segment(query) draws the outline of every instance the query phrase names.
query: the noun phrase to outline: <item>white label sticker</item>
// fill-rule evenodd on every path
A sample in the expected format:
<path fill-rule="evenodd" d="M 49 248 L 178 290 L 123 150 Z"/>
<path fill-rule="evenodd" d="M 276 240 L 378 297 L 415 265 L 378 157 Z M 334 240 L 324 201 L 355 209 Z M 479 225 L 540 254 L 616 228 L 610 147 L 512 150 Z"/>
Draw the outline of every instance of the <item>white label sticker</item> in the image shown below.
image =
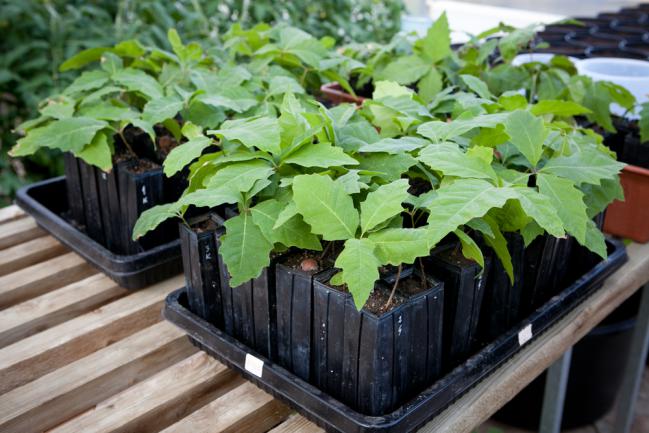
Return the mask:
<path fill-rule="evenodd" d="M 264 362 L 260 359 L 250 354 L 246 354 L 245 363 L 244 368 L 248 371 L 256 376 L 261 378 L 263 370 Z"/>
<path fill-rule="evenodd" d="M 533 325 L 529 324 L 518 333 L 518 337 L 519 345 L 521 346 L 531 340 L 533 335 L 532 330 L 532 326 Z"/>

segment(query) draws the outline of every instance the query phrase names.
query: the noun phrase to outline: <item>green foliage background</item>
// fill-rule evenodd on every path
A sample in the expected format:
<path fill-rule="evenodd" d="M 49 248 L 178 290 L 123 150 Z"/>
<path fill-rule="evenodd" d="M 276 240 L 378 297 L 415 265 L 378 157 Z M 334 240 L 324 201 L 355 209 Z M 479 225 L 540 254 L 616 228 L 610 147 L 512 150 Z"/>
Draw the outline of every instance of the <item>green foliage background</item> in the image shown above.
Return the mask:
<path fill-rule="evenodd" d="M 286 22 L 306 30 L 317 37 L 328 35 L 336 38 L 340 43 L 369 41 L 387 42 L 399 29 L 400 17 L 403 7 L 401 0 L 328 0 L 315 2 L 306 0 L 227 0 L 223 1 L 193 0 L 158 1 L 151 0 L 0 0 L 0 133 L 0 205 L 8 204 L 19 186 L 39 178 L 49 177 L 61 173 L 62 163 L 56 152 L 42 152 L 28 159 L 10 160 L 6 154 L 16 141 L 16 137 L 12 131 L 17 125 L 33 116 L 39 101 L 65 87 L 74 78 L 75 72 L 60 73 L 57 68 L 64 60 L 80 50 L 91 47 L 112 45 L 117 41 L 136 38 L 146 45 L 168 46 L 166 34 L 168 28 L 175 27 L 186 41 L 198 40 L 207 48 L 218 44 L 219 38 L 235 21 L 247 26 L 261 21 L 271 23 Z"/>

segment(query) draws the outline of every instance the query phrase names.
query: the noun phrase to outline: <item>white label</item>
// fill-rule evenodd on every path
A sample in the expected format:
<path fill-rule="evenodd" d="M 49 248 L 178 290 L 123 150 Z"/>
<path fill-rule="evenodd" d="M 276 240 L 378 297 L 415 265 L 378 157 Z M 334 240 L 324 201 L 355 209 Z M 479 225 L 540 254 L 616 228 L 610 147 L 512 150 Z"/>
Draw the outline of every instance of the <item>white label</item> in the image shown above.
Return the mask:
<path fill-rule="evenodd" d="M 529 324 L 518 333 L 518 337 L 519 345 L 521 346 L 531 340 L 533 335 L 532 330 L 532 326 L 533 325 Z"/>
<path fill-rule="evenodd" d="M 245 363 L 244 368 L 248 371 L 256 376 L 261 378 L 263 370 L 264 362 L 260 359 L 250 354 L 246 354 Z"/>

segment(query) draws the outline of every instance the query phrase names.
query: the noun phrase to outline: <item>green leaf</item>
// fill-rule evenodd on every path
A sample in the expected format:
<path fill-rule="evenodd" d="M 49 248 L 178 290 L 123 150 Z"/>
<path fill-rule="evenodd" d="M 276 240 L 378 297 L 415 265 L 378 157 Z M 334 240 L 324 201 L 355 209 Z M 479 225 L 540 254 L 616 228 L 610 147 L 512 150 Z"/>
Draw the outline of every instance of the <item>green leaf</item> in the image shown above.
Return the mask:
<path fill-rule="evenodd" d="M 294 201 L 290 201 L 280 212 L 277 217 L 276 221 L 272 229 L 277 229 L 282 225 L 298 214 L 297 206 L 296 206 Z"/>
<path fill-rule="evenodd" d="M 375 283 L 379 277 L 378 269 L 380 265 L 378 258 L 374 255 L 375 245 L 368 239 L 349 239 L 345 242 L 343 250 L 336 259 L 335 266 L 341 269 L 343 274 L 342 278 L 353 298 L 355 305 L 358 310 L 362 309 L 374 288 Z"/>
<path fill-rule="evenodd" d="M 527 247 L 538 237 L 545 233 L 544 229 L 539 226 L 535 221 L 532 221 L 524 227 L 520 232 L 523 237 L 525 247 Z"/>
<path fill-rule="evenodd" d="M 92 118 L 109 121 L 128 121 L 137 117 L 138 113 L 130 109 L 129 107 L 114 105 L 109 102 L 100 102 L 99 104 L 81 107 L 78 114 L 80 116 Z"/>
<path fill-rule="evenodd" d="M 320 234 L 326 240 L 342 240 L 354 237 L 359 223 L 359 216 L 351 197 L 345 191 L 342 185 L 334 181 L 329 176 L 313 175 L 301 175 L 295 177 L 293 181 L 293 199 L 299 212 L 303 217 L 305 222 L 311 226 L 313 233 Z"/>
<path fill-rule="evenodd" d="M 421 58 L 417 56 L 412 55 L 410 56 L 399 57 L 390 63 L 381 71 L 377 75 L 377 80 L 383 80 L 392 81 L 402 85 L 406 85 L 414 83 L 424 76 L 430 69 L 430 64 L 425 61 Z"/>
<path fill-rule="evenodd" d="M 321 246 L 317 236 L 310 232 L 310 227 L 303 220 L 301 216 L 295 215 L 283 223 L 277 228 L 275 228 L 279 215 L 286 205 L 275 199 L 270 199 L 258 204 L 251 209 L 253 221 L 261 230 L 268 240 L 273 244 L 279 243 L 287 247 L 295 247 L 303 249 L 316 250 L 321 250 Z"/>
<path fill-rule="evenodd" d="M 419 149 L 429 144 L 429 141 L 421 138 L 408 136 L 405 136 L 400 138 L 384 138 L 378 141 L 361 145 L 358 151 L 367 153 L 374 152 L 383 152 L 391 154 L 399 154 L 404 152 L 408 152 Z"/>
<path fill-rule="evenodd" d="M 306 167 L 320 167 L 324 168 L 335 167 L 341 167 L 349 165 L 359 165 L 358 161 L 348 155 L 339 147 L 335 147 L 328 143 L 306 144 L 293 153 L 287 158 L 282 161 L 285 164 L 294 164 Z"/>
<path fill-rule="evenodd" d="M 85 117 L 73 117 L 56 121 L 51 123 L 46 126 L 33 129 L 12 148 L 10 155 L 15 157 L 28 155 L 33 153 L 40 148 L 45 147 L 78 153 L 87 145 L 91 142 L 97 132 L 107 126 L 107 122 Z"/>
<path fill-rule="evenodd" d="M 503 187 L 497 187 L 483 180 L 473 179 L 459 179 L 451 184 L 442 186 L 428 206 L 430 213 L 428 220 L 427 234 L 429 247 L 432 249 L 439 241 L 462 225 L 466 224 L 473 219 L 484 216 L 491 209 L 503 206 L 508 200 L 516 197 L 516 193 L 511 188 Z"/>
<path fill-rule="evenodd" d="M 230 275 L 230 286 L 236 287 L 260 275 L 263 269 L 270 264 L 269 255 L 274 245 L 266 239 L 261 230 L 253 221 L 250 212 L 244 212 L 225 221 L 226 234 L 222 236 L 219 251 Z"/>
<path fill-rule="evenodd" d="M 596 225 L 594 221 L 588 220 L 586 229 L 585 242 L 583 245 L 591 251 L 597 254 L 604 259 L 608 258 L 607 257 L 607 248 L 605 238 L 601 232 Z"/>
<path fill-rule="evenodd" d="M 75 101 L 67 97 L 64 96 L 53 99 L 49 99 L 44 107 L 39 110 L 42 115 L 50 117 L 56 119 L 60 119 L 67 118 L 72 116 L 75 110 Z"/>
<path fill-rule="evenodd" d="M 230 191 L 237 192 L 246 192 L 250 190 L 258 180 L 267 179 L 273 173 L 273 169 L 267 162 L 259 160 L 232 163 L 220 169 L 212 176 L 207 184 L 207 188 L 223 188 Z"/>
<path fill-rule="evenodd" d="M 446 12 L 444 12 L 429 28 L 425 37 L 415 42 L 415 48 L 420 51 L 425 58 L 433 63 L 441 60 L 447 57 L 451 54 L 451 42 L 450 31 Z"/>
<path fill-rule="evenodd" d="M 546 131 L 544 127 L 543 120 L 534 116 L 527 111 L 517 110 L 510 114 L 505 123 L 506 132 L 510 137 L 511 143 L 522 153 L 532 166 L 536 166 L 540 159 L 543 152 L 543 145 L 546 135 Z"/>
<path fill-rule="evenodd" d="M 399 214 L 403 211 L 402 203 L 407 200 L 409 184 L 407 179 L 399 179 L 388 184 L 380 186 L 374 191 L 369 193 L 366 198 L 361 204 L 361 217 L 360 219 L 362 232 L 365 233 L 382 223 Z"/>
<path fill-rule="evenodd" d="M 604 153 L 593 148 L 584 148 L 584 149 L 570 156 L 561 156 L 548 160 L 547 164 L 539 171 L 542 173 L 547 173 L 572 180 L 576 184 L 586 183 L 593 184 L 600 184 L 601 179 L 614 179 L 620 171 L 624 168 L 625 164 L 619 162 Z"/>
<path fill-rule="evenodd" d="M 362 182 L 360 180 L 359 170 L 350 170 L 345 174 L 337 178 L 335 181 L 342 184 L 345 191 L 349 194 L 357 194 L 363 189 L 367 188 L 368 186 Z"/>
<path fill-rule="evenodd" d="M 514 284 L 514 271 L 511 256 L 509 252 L 507 240 L 503 235 L 497 223 L 494 219 L 488 216 L 484 218 L 489 225 L 494 236 L 488 236 L 484 237 L 485 243 L 493 249 L 501 263 L 510 280 L 510 284 Z"/>
<path fill-rule="evenodd" d="M 110 171 L 112 167 L 112 150 L 109 144 L 106 134 L 102 132 L 98 132 L 92 140 L 90 144 L 87 145 L 79 152 L 76 155 L 87 163 L 98 167 L 104 171 Z"/>
<path fill-rule="evenodd" d="M 484 269 L 484 258 L 481 250 L 474 240 L 460 229 L 454 231 L 455 235 L 459 238 L 462 248 L 462 253 L 465 258 L 472 260 L 476 262 Z"/>
<path fill-rule="evenodd" d="M 417 164 L 417 160 L 408 154 L 391 155 L 383 153 L 372 153 L 370 154 L 366 154 L 359 157 L 360 166 L 357 168 L 379 173 L 377 176 L 382 178 L 389 182 L 400 178 L 402 174 L 408 170 L 411 167 Z"/>
<path fill-rule="evenodd" d="M 177 203 L 180 206 L 188 206 L 192 205 L 198 207 L 206 207 L 211 208 L 219 206 L 223 204 L 233 204 L 239 202 L 241 198 L 241 193 L 225 186 L 213 186 L 207 188 L 195 190 L 181 197 Z"/>
<path fill-rule="evenodd" d="M 142 117 L 144 120 L 153 124 L 159 123 L 165 120 L 174 118 L 183 108 L 183 102 L 176 97 L 160 97 L 162 98 L 153 99 L 147 102 L 143 110 Z"/>
<path fill-rule="evenodd" d="M 396 266 L 402 264 L 413 264 L 416 258 L 427 256 L 429 252 L 425 229 L 420 228 L 416 229 L 402 228 L 388 228 L 372 233 L 367 237 L 375 244 L 375 254 L 382 265 L 392 264 Z"/>
<path fill-rule="evenodd" d="M 387 97 L 392 97 L 407 96 L 408 98 L 412 97 L 413 93 L 412 89 L 401 85 L 394 81 L 377 81 L 372 95 L 372 98 L 376 100 L 380 100 Z"/>
<path fill-rule="evenodd" d="M 465 118 L 456 119 L 450 122 L 445 122 L 437 120 L 425 123 L 419 126 L 417 130 L 418 134 L 428 138 L 435 142 L 445 141 L 462 135 L 476 128 L 495 128 L 499 125 L 507 121 L 511 113 L 498 113 L 494 114 L 482 115 L 473 118 L 463 119 Z"/>
<path fill-rule="evenodd" d="M 109 74 L 101 70 L 85 71 L 71 83 L 65 90 L 65 94 L 72 94 L 85 92 L 100 88 L 109 80 Z"/>
<path fill-rule="evenodd" d="M 268 117 L 259 117 L 261 118 L 229 120 L 223 123 L 220 129 L 208 131 L 208 134 L 213 134 L 231 140 L 236 140 L 240 142 L 245 146 L 249 148 L 256 148 L 274 155 L 279 155 L 281 151 L 280 144 L 280 128 L 277 119 Z"/>
<path fill-rule="evenodd" d="M 164 172 L 167 177 L 170 177 L 181 170 L 191 162 L 200 156 L 204 150 L 212 144 L 212 139 L 204 136 L 200 136 L 189 140 L 172 149 L 166 158 L 163 164 Z"/>
<path fill-rule="evenodd" d="M 496 175 L 490 164 L 481 158 L 466 153 L 461 150 L 457 144 L 449 142 L 444 143 L 432 144 L 423 149 L 417 158 L 434 170 L 442 172 L 445 176 L 451 176 L 467 178 L 495 179 Z M 487 148 L 492 154 L 493 150 Z"/>
<path fill-rule="evenodd" d="M 178 217 L 180 214 L 180 210 L 181 206 L 177 203 L 168 203 L 170 204 L 158 205 L 142 212 L 137 221 L 133 229 L 132 239 L 136 240 L 143 236 L 148 232 L 154 229 L 163 222 L 171 218 Z"/>
<path fill-rule="evenodd" d="M 603 179 L 599 185 L 584 184 L 580 188 L 584 194 L 584 201 L 587 206 L 587 211 L 589 218 L 593 218 L 598 214 L 604 211 L 610 203 L 616 200 L 624 201 L 624 192 L 618 176 L 613 179 Z"/>
<path fill-rule="evenodd" d="M 73 69 L 78 69 L 88 64 L 99 60 L 104 52 L 110 49 L 106 47 L 97 47 L 95 48 L 90 48 L 82 51 L 76 54 L 61 64 L 59 68 L 60 71 L 63 72 Z"/>
<path fill-rule="evenodd" d="M 225 108 L 239 113 L 243 113 L 258 104 L 258 102 L 252 94 L 243 88 L 239 87 L 233 87 L 231 88 L 221 88 L 217 90 L 219 91 L 202 94 L 196 97 L 195 100 L 212 107 L 217 108 Z"/>
<path fill-rule="evenodd" d="M 569 117 L 579 115 L 589 114 L 593 112 L 585 107 L 573 101 L 549 100 L 542 100 L 530 108 L 530 111 L 533 115 L 538 116 L 549 114 L 564 117 Z"/>
<path fill-rule="evenodd" d="M 124 86 L 129 90 L 138 92 L 144 95 L 150 99 L 158 99 L 163 97 L 163 90 L 161 85 L 151 76 L 144 72 L 144 71 L 132 68 L 125 68 L 118 71 L 112 75 L 112 80 Z"/>
<path fill-rule="evenodd" d="M 285 76 L 275 76 L 270 79 L 268 87 L 268 95 L 271 96 L 279 95 L 287 93 L 300 94 L 305 93 L 304 89 L 294 78 Z"/>
<path fill-rule="evenodd" d="M 537 223 L 543 229 L 554 237 L 562 237 L 565 235 L 563 223 L 557 212 L 551 199 L 544 195 L 539 193 L 533 189 L 525 187 L 517 187 L 513 189 L 517 193 L 517 197 L 523 211 Z"/>
<path fill-rule="evenodd" d="M 441 74 L 435 68 L 431 68 L 420 80 L 417 85 L 419 95 L 426 103 L 430 103 L 435 97 L 443 88 L 443 79 Z"/>
<path fill-rule="evenodd" d="M 588 218 L 586 211 L 586 206 L 583 200 L 583 193 L 576 188 L 572 181 L 554 176 L 550 174 L 540 173 L 537 176 L 537 182 L 540 193 L 548 197 L 552 203 L 567 232 L 575 237 L 580 244 L 584 245 L 585 241 Z"/>
<path fill-rule="evenodd" d="M 465 74 L 459 76 L 469 89 L 475 93 L 480 97 L 486 99 L 494 99 L 494 96 L 489 90 L 486 83 L 480 79 L 472 75 Z"/>

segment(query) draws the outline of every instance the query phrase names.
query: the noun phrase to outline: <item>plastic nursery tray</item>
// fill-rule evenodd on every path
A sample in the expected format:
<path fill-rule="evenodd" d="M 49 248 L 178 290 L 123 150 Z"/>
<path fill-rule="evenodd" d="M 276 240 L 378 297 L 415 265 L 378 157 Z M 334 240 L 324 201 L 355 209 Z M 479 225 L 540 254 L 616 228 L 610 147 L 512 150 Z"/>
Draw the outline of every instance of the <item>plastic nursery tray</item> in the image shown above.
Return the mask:
<path fill-rule="evenodd" d="M 179 239 L 158 246 L 146 251 L 130 255 L 121 255 L 113 253 L 81 231 L 62 216 L 69 209 L 66 191 L 65 177 L 58 177 L 29 185 L 20 189 L 17 194 L 16 203 L 34 218 L 38 224 L 61 242 L 81 256 L 121 286 L 130 290 L 139 289 L 182 272 L 182 265 L 180 243 Z"/>
<path fill-rule="evenodd" d="M 254 352 L 243 344 L 194 314 L 187 309 L 187 299 L 184 289 L 177 290 L 167 297 L 162 316 L 187 332 L 192 343 L 239 372 L 251 381 L 281 400 L 285 401 L 309 419 L 331 432 L 358 433 L 376 433 L 380 432 L 403 433 L 414 431 L 431 420 L 458 398 L 479 382 L 492 373 L 523 346 L 537 337 L 601 286 L 604 280 L 627 260 L 626 249 L 620 241 L 608 240 L 609 258 L 598 263 L 571 285 L 549 301 L 516 327 L 508 331 L 409 402 L 391 413 L 380 417 L 366 416 L 351 409 L 290 372 Z"/>

